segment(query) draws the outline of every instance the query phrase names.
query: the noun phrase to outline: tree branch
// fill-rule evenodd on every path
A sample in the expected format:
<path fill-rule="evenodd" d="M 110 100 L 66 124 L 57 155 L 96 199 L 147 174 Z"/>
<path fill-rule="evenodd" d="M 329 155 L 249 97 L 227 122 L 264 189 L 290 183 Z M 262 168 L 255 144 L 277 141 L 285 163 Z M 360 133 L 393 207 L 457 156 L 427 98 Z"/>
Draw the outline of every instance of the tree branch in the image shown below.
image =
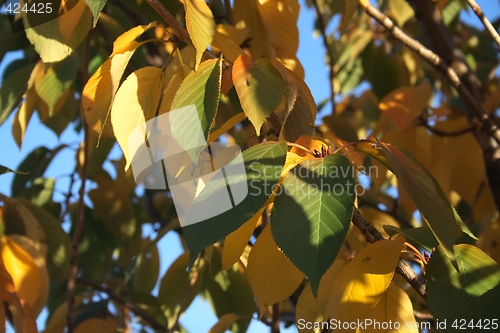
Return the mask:
<path fill-rule="evenodd" d="M 408 264 L 405 260 L 400 259 L 397 266 L 396 271 L 399 274 L 413 287 L 424 300 L 426 300 L 426 287 L 425 283 L 412 268 Z M 353 217 L 352 221 L 355 226 L 360 230 L 365 237 L 368 242 L 373 243 L 384 239 L 380 232 L 373 227 L 363 216 L 359 210 L 355 208 Z"/>
<path fill-rule="evenodd" d="M 332 113 L 334 116 L 336 107 L 334 98 L 335 96 L 334 81 L 335 77 L 334 68 L 335 64 L 335 60 L 332 49 L 329 47 L 327 39 L 326 30 L 326 25 L 323 18 L 318 6 L 317 0 L 312 0 L 315 9 L 319 24 L 320 32 L 321 33 L 324 45 L 329 58 L 330 68 L 329 78 L 330 80 L 330 101 L 332 105 Z"/>
<path fill-rule="evenodd" d="M 271 329 L 271 333 L 280 333 L 280 305 L 281 304 L 277 303 L 272 306 L 272 316 Z"/>
<path fill-rule="evenodd" d="M 438 55 L 448 64 L 453 68 L 466 87 L 471 91 L 476 100 L 480 103 L 484 102 L 486 97 L 484 93 L 485 90 L 481 90 L 481 83 L 475 74 L 469 67 L 466 61 L 464 54 L 455 42 L 442 20 L 442 17 L 434 2 L 430 1 L 412 0 L 407 0 L 412 6 L 415 12 L 415 16 L 422 25 L 422 30 Z M 483 154 L 489 186 L 493 195 L 497 208 L 500 212 L 500 147 L 497 141 L 492 138 L 487 128 L 483 127 L 473 132 L 483 152 Z M 465 109 L 470 123 L 473 124 L 474 114 L 469 105 Z"/>
<path fill-rule="evenodd" d="M 145 0 L 167 23 L 174 31 L 177 36 L 180 40 L 193 47 L 194 46 L 191 40 L 187 31 L 176 19 L 163 5 L 159 0 Z M 205 50 L 204 55 L 208 58 L 215 59 L 217 57 L 207 50 Z"/>
<path fill-rule="evenodd" d="M 497 31 L 493 26 L 489 20 L 485 15 L 480 7 L 476 2 L 475 0 L 467 0 L 470 6 L 476 14 L 483 24 L 488 32 L 490 34 L 494 41 L 497 45 L 499 52 L 500 50 L 500 37 Z"/>
<path fill-rule="evenodd" d="M 473 95 L 459 77 L 454 69 L 446 64 L 442 58 L 432 51 L 424 46 L 419 42 L 409 36 L 395 25 L 390 19 L 367 1 L 361 3 L 361 4 L 366 13 L 372 17 L 385 27 L 394 37 L 419 55 L 431 65 L 443 73 L 465 101 L 474 113 L 476 117 L 482 124 L 487 132 L 500 144 L 500 130 L 494 122 L 486 113 Z"/>
<path fill-rule="evenodd" d="M 459 136 L 465 134 L 470 133 L 478 128 L 478 126 L 474 124 L 461 130 L 453 132 L 450 132 L 438 129 L 429 125 L 425 118 L 421 114 L 420 117 L 415 121 L 417 121 L 417 125 L 423 126 L 434 134 L 441 137 L 450 137 Z"/>
<path fill-rule="evenodd" d="M 79 284 L 88 286 L 94 289 L 94 290 L 102 292 L 108 295 L 110 299 L 124 306 L 124 308 L 130 310 L 140 317 L 149 324 L 150 327 L 163 332 L 169 332 L 168 327 L 167 327 L 160 323 L 150 316 L 143 310 L 127 300 L 116 294 L 108 287 L 103 286 L 95 282 L 82 278 L 77 278 L 76 281 Z"/>
<path fill-rule="evenodd" d="M 78 247 L 82 234 L 85 221 L 84 216 L 84 201 L 86 180 L 88 175 L 89 163 L 89 142 L 88 125 L 82 112 L 82 124 L 84 135 L 83 145 L 84 159 L 81 175 L 81 184 L 79 192 L 79 196 L 76 222 L 73 236 L 70 260 L 70 272 L 67 287 L 67 314 L 66 312 L 67 333 L 72 333 L 74 329 L 73 312 L 74 304 L 75 300 L 74 295 L 78 270 Z M 87 84 L 88 78 L 88 67 L 90 60 L 91 42 L 93 30 L 90 30 L 87 36 L 86 52 L 84 69 L 82 73 L 82 82 Z"/>

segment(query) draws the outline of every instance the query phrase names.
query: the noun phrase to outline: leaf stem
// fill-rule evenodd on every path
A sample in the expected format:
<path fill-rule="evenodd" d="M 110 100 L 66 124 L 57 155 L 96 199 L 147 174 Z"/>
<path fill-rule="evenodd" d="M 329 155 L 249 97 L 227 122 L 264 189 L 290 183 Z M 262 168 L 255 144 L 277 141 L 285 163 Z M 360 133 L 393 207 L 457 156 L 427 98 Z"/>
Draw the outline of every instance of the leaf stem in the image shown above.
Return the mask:
<path fill-rule="evenodd" d="M 305 151 L 307 152 L 314 157 L 316 157 L 316 156 L 312 151 L 305 147 L 301 145 L 295 143 L 287 142 L 286 141 L 287 146 L 295 147 Z"/>
<path fill-rule="evenodd" d="M 353 141 L 342 146 L 336 149 L 333 153 L 334 154 L 338 153 L 339 151 L 350 146 L 352 146 L 359 143 L 369 143 L 376 144 L 376 143 L 369 140 L 364 139 L 360 139 L 360 140 Z"/>

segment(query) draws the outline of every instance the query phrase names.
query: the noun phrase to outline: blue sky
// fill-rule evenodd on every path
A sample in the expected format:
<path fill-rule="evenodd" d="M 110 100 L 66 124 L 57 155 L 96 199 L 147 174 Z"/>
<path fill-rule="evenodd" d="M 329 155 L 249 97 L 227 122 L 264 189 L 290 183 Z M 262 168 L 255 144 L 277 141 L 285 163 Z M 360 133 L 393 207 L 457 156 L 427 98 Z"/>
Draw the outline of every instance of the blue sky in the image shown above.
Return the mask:
<path fill-rule="evenodd" d="M 12 138 L 11 131 L 12 115 L 0 128 L 0 142 L 2 142 L 2 154 L 0 154 L 0 164 L 15 169 L 24 158 L 35 148 L 43 145 L 49 148 L 54 148 L 63 143 L 67 144 L 71 147 L 65 149 L 56 156 L 44 176 L 56 178 L 57 187 L 54 200 L 62 201 L 62 193 L 66 192 L 69 186 L 69 174 L 73 171 L 75 164 L 75 150 L 82 139 L 80 135 L 76 135 L 71 126 L 64 131 L 60 138 L 41 124 L 36 114 L 35 114 L 29 125 L 21 151 L 18 148 Z M 322 40 L 313 38 L 313 32 L 314 12 L 305 5 L 305 0 L 299 0 L 302 6 L 299 23 L 300 42 L 298 56 L 305 70 L 306 75 L 305 79 L 311 91 L 316 102 L 319 103 L 329 97 L 328 69 L 324 62 L 324 52 Z M 208 302 L 204 302 L 198 297 L 192 304 L 184 316 L 180 318 L 180 323 L 187 328 L 189 332 L 207 332 L 218 320 L 213 313 Z M 178 236 L 174 233 L 169 233 L 159 243 L 160 256 L 161 260 L 160 277 L 163 276 L 170 264 L 180 255 L 182 250 Z M 500 16 L 500 6 L 498 1 L 486 0 L 477 0 L 492 22 Z M 0 175 L 0 193 L 10 195 L 10 186 L 13 176 L 12 174 Z M 0 77 L 8 63 L 17 58 L 22 58 L 22 53 L 18 52 L 7 55 L 0 65 Z M 254 333 L 270 330 L 266 326 L 253 319 L 248 332 Z M 461 15 L 471 24 L 480 26 L 480 22 L 471 10 L 468 15 L 464 10 Z M 120 158 L 121 152 L 116 145 L 111 155 L 113 159 Z M 39 321 L 39 328 L 43 328 L 45 319 L 43 313 Z M 75 197 L 80 185 L 77 181 L 74 186 Z M 295 328 L 290 328 L 282 332 L 295 332 Z M 145 229 L 145 234 L 152 234 L 151 230 Z M 324 110 L 329 110 L 331 105 L 326 105 Z M 111 170 L 109 162 L 106 169 Z M 330 31 L 333 26 L 329 26 Z"/>

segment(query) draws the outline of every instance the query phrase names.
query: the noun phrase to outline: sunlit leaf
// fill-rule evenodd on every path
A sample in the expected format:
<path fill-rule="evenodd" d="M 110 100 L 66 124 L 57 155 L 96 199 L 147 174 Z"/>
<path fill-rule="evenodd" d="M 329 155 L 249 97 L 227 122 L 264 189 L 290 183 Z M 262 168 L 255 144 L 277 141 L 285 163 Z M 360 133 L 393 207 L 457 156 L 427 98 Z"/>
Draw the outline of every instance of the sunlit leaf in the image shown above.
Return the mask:
<path fill-rule="evenodd" d="M 271 227 L 269 224 L 262 232 L 253 246 L 249 256 L 247 272 L 250 284 L 259 304 L 266 306 L 271 306 L 276 303 L 283 301 L 295 291 L 302 281 L 304 277 L 303 273 L 284 255 L 277 246 L 271 234 Z M 283 280 L 283 276 L 288 277 Z"/>
<path fill-rule="evenodd" d="M 97 318 L 92 318 L 84 321 L 75 328 L 74 331 L 76 333 L 86 333 L 90 332 L 97 333 L 114 333 L 118 330 L 118 325 L 112 316 L 105 319 Z"/>
<path fill-rule="evenodd" d="M 216 26 L 212 12 L 207 4 L 204 0 L 185 0 L 183 1 L 186 14 L 186 26 L 192 41 L 196 49 L 196 58 L 195 71 L 197 71 L 203 54 L 212 41 L 214 37 Z"/>
<path fill-rule="evenodd" d="M 334 261 L 347 233 L 353 212 L 355 197 L 353 171 L 349 161 L 341 155 L 331 155 L 323 159 L 309 159 L 300 163 L 286 175 L 277 193 L 271 217 L 271 228 L 273 236 L 277 244 L 285 254 L 310 280 L 313 292 L 316 296 L 321 278 Z"/>
<path fill-rule="evenodd" d="M 219 319 L 219 321 L 207 332 L 210 333 L 223 333 L 230 329 L 233 323 L 240 318 L 240 316 L 232 313 L 224 315 Z"/>
<path fill-rule="evenodd" d="M 413 306 L 408 294 L 395 284 L 391 284 L 382 296 L 380 300 L 373 310 L 372 310 L 365 316 L 364 320 L 365 324 L 367 319 L 371 319 L 373 323 L 377 322 L 384 323 L 392 323 L 392 327 L 401 327 L 397 330 L 385 329 L 381 329 L 377 326 L 373 325 L 366 325 L 366 329 L 356 331 L 359 332 L 392 332 L 396 331 L 399 333 L 417 333 L 420 331 L 412 324 L 416 322 L 413 312 Z M 404 326 L 410 323 L 413 325 Z M 399 326 L 395 324 L 399 322 Z"/>
<path fill-rule="evenodd" d="M 254 126 L 257 134 L 260 135 L 260 130 L 265 119 L 278 108 L 285 90 L 283 79 L 278 70 L 266 59 L 259 59 L 254 62 L 247 56 L 242 55 L 234 62 L 233 69 L 233 81 L 244 112 Z"/>
<path fill-rule="evenodd" d="M 111 111 L 111 122 L 114 134 L 123 152 L 127 162 L 125 169 L 129 168 L 134 152 L 129 151 L 129 135 L 138 127 L 145 128 L 145 122 L 155 116 L 159 103 L 163 86 L 163 72 L 160 68 L 154 67 L 144 67 L 129 75 L 117 92 Z M 140 140 L 144 140 L 144 137 L 130 138 L 134 142 Z"/>
<path fill-rule="evenodd" d="M 191 72 L 183 81 L 178 90 L 172 103 L 172 110 L 178 109 L 192 105 L 195 105 L 198 118 L 194 117 L 187 117 L 182 113 L 176 113 L 170 118 L 173 135 L 182 147 L 196 147 L 198 142 L 206 142 L 211 127 L 214 122 L 219 103 L 221 72 L 221 61 L 217 59 L 204 61 L 199 67 L 197 71 Z M 204 146 L 193 149 L 186 149 L 191 157 L 194 162 L 199 153 Z M 197 137 L 201 133 L 203 137 Z M 200 124 L 202 131 L 199 131 Z"/>
<path fill-rule="evenodd" d="M 401 236 L 394 240 L 382 240 L 370 245 L 358 253 L 341 271 L 332 290 L 326 314 L 331 318 L 335 318 L 341 321 L 355 321 L 360 318 L 362 318 L 373 309 L 377 305 L 390 283 L 393 277 L 405 239 Z"/>
<path fill-rule="evenodd" d="M 248 242 L 249 241 L 258 222 L 262 218 L 262 214 L 265 208 L 266 207 L 262 208 L 252 217 L 240 227 L 236 230 L 226 236 L 224 243 L 222 261 L 222 267 L 225 271 L 229 269 L 236 263 L 243 253 Z"/>

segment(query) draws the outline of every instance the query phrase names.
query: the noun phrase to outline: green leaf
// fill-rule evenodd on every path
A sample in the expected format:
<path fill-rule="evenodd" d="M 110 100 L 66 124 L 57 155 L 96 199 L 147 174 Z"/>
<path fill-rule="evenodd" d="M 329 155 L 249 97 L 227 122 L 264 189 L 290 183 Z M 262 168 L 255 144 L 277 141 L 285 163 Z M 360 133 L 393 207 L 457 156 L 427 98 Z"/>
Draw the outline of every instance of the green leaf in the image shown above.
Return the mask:
<path fill-rule="evenodd" d="M 251 288 L 247 281 L 246 277 L 240 272 L 237 265 L 233 265 L 227 272 L 221 269 L 222 265 L 221 252 L 219 248 L 215 248 L 212 255 L 211 270 L 207 269 L 205 274 L 213 274 L 213 276 L 206 276 L 206 286 L 205 293 L 214 311 L 218 318 L 231 313 L 248 317 L 248 318 L 237 320 L 232 326 L 231 331 L 235 333 L 245 333 L 251 320 L 250 318 L 255 311 L 255 307 L 254 296 Z"/>
<path fill-rule="evenodd" d="M 45 147 L 39 147 L 33 150 L 21 163 L 17 169 L 24 174 L 16 174 L 12 182 L 11 189 L 11 196 L 21 196 L 28 182 L 34 182 L 34 180 L 42 176 L 50 163 L 59 151 L 66 147 L 66 145 L 62 145 L 52 150 Z"/>
<path fill-rule="evenodd" d="M 353 168 L 346 157 L 334 154 L 322 159 L 311 159 L 303 161 L 290 171 L 284 179 L 276 195 L 271 217 L 271 229 L 273 237 L 278 245 L 289 259 L 309 278 L 314 295 L 317 295 L 320 279 L 332 264 L 336 257 L 347 234 L 353 213 L 355 197 Z"/>
<path fill-rule="evenodd" d="M 285 90 L 285 85 L 282 77 L 279 71 L 265 58 L 259 59 L 254 62 L 246 55 L 242 55 L 234 62 L 232 74 L 234 84 L 243 109 L 246 115 L 255 127 L 257 135 L 260 135 L 260 130 L 265 119 L 279 107 Z"/>
<path fill-rule="evenodd" d="M 356 11 L 359 3 L 359 0 L 347 0 L 346 3 L 345 10 L 343 14 L 342 19 L 340 30 L 343 31 L 347 28 L 349 22 Z"/>
<path fill-rule="evenodd" d="M 427 289 L 427 298 L 431 312 L 435 318 L 441 322 L 447 320 L 446 329 L 442 332 L 456 332 L 452 325 L 455 320 L 465 319 L 468 324 L 471 319 L 476 323 L 480 320 L 495 318 L 498 314 L 498 298 L 500 294 L 500 266 L 492 259 L 479 249 L 471 245 L 464 244 L 454 246 L 455 254 L 460 272 L 456 270 L 449 258 L 445 254 L 441 245 L 436 249 L 426 269 Z M 478 328 L 474 330 L 467 328 L 467 332 L 481 332 Z"/>
<path fill-rule="evenodd" d="M 20 103 L 27 88 L 27 84 L 35 64 L 30 64 L 23 67 L 5 79 L 2 83 L 0 89 L 0 126 L 9 117 L 12 112 Z"/>
<path fill-rule="evenodd" d="M 195 104 L 199 119 L 187 117 L 182 113 L 176 113 L 170 117 L 173 135 L 182 147 L 196 147 L 198 141 L 207 142 L 209 132 L 215 118 L 219 102 L 222 68 L 220 59 L 213 59 L 203 62 L 199 67 L 197 72 L 193 71 L 184 79 L 177 92 L 172 103 L 172 110 Z M 194 162 L 203 146 L 192 149 L 186 149 Z M 199 125 L 201 123 L 202 133 L 199 132 Z"/>
<path fill-rule="evenodd" d="M 241 202 L 231 209 L 219 215 L 198 223 L 191 224 L 184 227 L 184 235 L 190 254 L 190 266 L 194 263 L 199 253 L 206 247 L 218 241 L 237 229 L 252 217 L 265 203 L 278 181 L 285 162 L 287 147 L 285 143 L 268 142 L 251 147 L 242 153 L 246 173 L 247 195 Z M 213 203 L 213 194 L 219 191 L 228 191 L 226 183 L 222 184 L 222 190 L 220 182 L 209 181 L 207 185 L 201 192 L 192 205 L 191 210 L 196 211 L 198 207 Z M 235 179 L 229 178 L 229 184 L 234 184 Z"/>
<path fill-rule="evenodd" d="M 77 56 L 73 54 L 73 55 L 67 57 L 61 61 L 53 64 L 48 69 L 42 78 L 36 81 L 35 85 L 35 89 L 40 98 L 49 106 L 49 116 L 54 115 L 54 107 L 63 94 L 69 89 L 75 79 L 78 66 L 78 60 Z"/>
<path fill-rule="evenodd" d="M 59 29 L 59 19 L 57 15 L 57 9 L 53 8 L 52 14 L 39 14 L 31 12 L 22 12 L 24 26 L 25 28 L 26 36 L 34 46 L 36 51 L 40 56 L 43 62 L 47 64 L 61 61 L 72 53 L 73 49 L 68 44 Z M 30 0 L 27 5 L 29 6 L 36 1 Z"/>
<path fill-rule="evenodd" d="M 402 234 L 407 238 L 412 240 L 418 243 L 422 246 L 429 251 L 438 246 L 439 244 L 435 237 L 430 228 L 424 227 L 405 229 L 400 229 L 390 225 L 384 225 L 383 227 L 386 232 L 391 236 L 398 234 Z"/>
<path fill-rule="evenodd" d="M 51 276 L 55 277 L 58 281 L 62 281 L 68 277 L 70 266 L 71 241 L 66 232 L 62 229 L 60 221 L 44 209 L 24 198 L 16 198 L 16 200 L 22 204 L 33 214 L 40 224 L 45 234 L 47 246 L 47 255 L 48 269 Z"/>
<path fill-rule="evenodd" d="M 379 145 L 382 149 L 391 166 L 391 169 L 403 186 L 425 219 L 436 238 L 443 247 L 446 254 L 452 262 L 455 260 L 453 250 L 459 227 L 474 239 L 477 239 L 465 226 L 435 179 L 421 163 L 407 151 L 393 147 L 379 141 Z"/>
<path fill-rule="evenodd" d="M 87 4 L 87 6 L 91 9 L 93 17 L 93 27 L 95 27 L 97 23 L 99 16 L 100 13 L 106 3 L 107 0 L 85 0 Z"/>
<path fill-rule="evenodd" d="M 189 258 L 189 253 L 185 252 L 178 257 L 171 265 L 163 277 L 159 286 L 158 301 L 169 324 L 170 329 L 173 325 L 180 309 L 181 304 L 194 272 L 188 272 Z M 184 305 L 184 309 L 185 311 L 199 292 L 203 282 L 203 278 L 205 270 L 205 265 L 200 265 L 198 268 L 198 277 L 191 289 Z"/>

